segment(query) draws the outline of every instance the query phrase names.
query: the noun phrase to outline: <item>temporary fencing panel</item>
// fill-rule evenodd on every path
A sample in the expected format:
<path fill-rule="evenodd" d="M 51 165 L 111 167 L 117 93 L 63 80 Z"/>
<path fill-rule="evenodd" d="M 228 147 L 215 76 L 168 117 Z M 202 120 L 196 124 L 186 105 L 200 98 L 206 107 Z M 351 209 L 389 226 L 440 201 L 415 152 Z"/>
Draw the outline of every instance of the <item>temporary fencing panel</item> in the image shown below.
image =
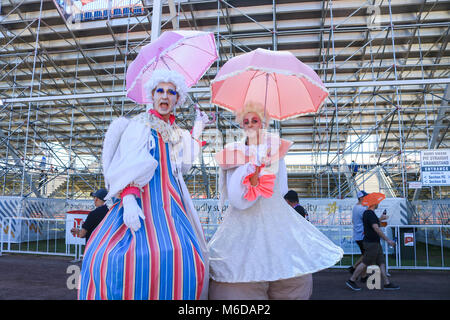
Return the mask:
<path fill-rule="evenodd" d="M 74 211 L 89 211 L 94 208 L 92 200 L 74 200 L 7 197 L 0 197 L 0 252 L 16 252 L 40 254 L 55 254 L 79 257 L 85 245 L 79 243 L 75 244 L 66 237 L 70 229 L 74 222 L 67 224 L 67 212 Z M 385 208 L 389 216 L 388 226 L 383 229 L 389 238 L 396 240 L 396 248 L 387 247 L 385 242 L 381 241 L 386 258 L 388 268 L 413 268 L 448 269 L 450 265 L 450 225 L 409 225 L 405 223 L 412 217 L 423 215 L 433 213 L 442 220 L 443 214 L 436 215 L 437 209 L 442 210 L 442 203 L 436 204 L 421 202 L 421 208 L 428 208 L 424 214 L 416 208 L 414 213 L 409 212 L 405 199 L 386 199 L 375 213 L 379 215 Z M 357 199 L 302 199 L 301 204 L 308 211 L 310 222 L 314 225 L 332 241 L 344 249 L 345 257 L 336 267 L 346 267 L 354 263 L 359 256 L 360 250 L 353 240 L 351 219 L 352 209 Z M 199 199 L 193 201 L 203 227 L 206 240 L 209 241 L 224 218 L 228 205 L 225 201 L 223 208 L 219 208 L 219 201 L 215 199 Z"/>

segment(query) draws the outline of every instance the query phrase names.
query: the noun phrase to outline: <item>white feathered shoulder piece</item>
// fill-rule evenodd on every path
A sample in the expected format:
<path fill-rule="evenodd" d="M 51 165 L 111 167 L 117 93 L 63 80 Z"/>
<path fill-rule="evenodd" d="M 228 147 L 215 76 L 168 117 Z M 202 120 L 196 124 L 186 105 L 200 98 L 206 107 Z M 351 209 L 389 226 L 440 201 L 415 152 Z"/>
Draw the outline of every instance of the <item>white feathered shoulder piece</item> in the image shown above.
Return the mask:
<path fill-rule="evenodd" d="M 106 173 L 112 160 L 120 142 L 122 134 L 130 123 L 130 119 L 123 117 L 119 117 L 112 122 L 109 126 L 105 135 L 103 146 L 102 156 L 103 174 L 105 178 L 105 184 L 107 189 L 109 190 L 110 185 L 109 181 L 107 181 L 105 173 Z"/>

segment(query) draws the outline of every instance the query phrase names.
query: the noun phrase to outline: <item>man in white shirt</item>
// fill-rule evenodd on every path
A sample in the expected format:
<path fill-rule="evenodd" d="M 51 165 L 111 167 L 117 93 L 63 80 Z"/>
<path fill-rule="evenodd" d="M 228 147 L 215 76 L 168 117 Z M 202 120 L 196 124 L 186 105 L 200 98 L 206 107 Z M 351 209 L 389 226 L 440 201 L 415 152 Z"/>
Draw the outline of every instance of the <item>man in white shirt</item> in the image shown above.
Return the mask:
<path fill-rule="evenodd" d="M 358 202 L 353 208 L 352 214 L 353 232 L 353 240 L 357 243 L 359 247 L 361 252 L 361 256 L 356 262 L 356 263 L 348 268 L 349 272 L 352 274 L 357 267 L 361 262 L 364 251 L 363 244 L 364 232 L 363 219 L 363 214 L 367 207 L 362 205 L 361 203 L 364 197 L 369 195 L 363 190 L 357 192 Z M 361 276 L 361 280 L 363 281 L 367 279 L 367 274 L 366 276 L 365 270 Z"/>

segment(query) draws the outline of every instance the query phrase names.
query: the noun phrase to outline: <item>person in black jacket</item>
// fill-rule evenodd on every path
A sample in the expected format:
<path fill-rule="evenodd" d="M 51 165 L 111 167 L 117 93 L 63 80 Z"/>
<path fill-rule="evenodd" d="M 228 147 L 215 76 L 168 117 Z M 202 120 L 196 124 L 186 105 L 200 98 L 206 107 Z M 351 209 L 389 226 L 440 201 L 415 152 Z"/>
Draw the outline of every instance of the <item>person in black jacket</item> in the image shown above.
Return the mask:
<path fill-rule="evenodd" d="M 388 245 L 393 247 L 397 244 L 388 238 L 380 228 L 380 220 L 375 212 L 379 204 L 385 197 L 382 193 L 371 193 L 363 198 L 361 202 L 362 205 L 367 207 L 363 214 L 363 221 L 364 233 L 363 244 L 364 250 L 362 262 L 357 267 L 351 277 L 345 284 L 354 291 L 362 290 L 356 283 L 356 280 L 369 265 L 378 265 L 384 282 L 383 290 L 398 290 L 400 287 L 391 282 L 387 276 L 385 258 L 380 241 L 382 239 L 386 241 Z M 385 220 L 387 217 L 383 217 Z"/>
<path fill-rule="evenodd" d="M 90 195 L 94 197 L 94 203 L 97 208 L 89 213 L 85 221 L 80 229 L 75 228 L 71 229 L 71 233 L 75 236 L 82 238 L 86 238 L 86 244 L 90 236 L 95 229 L 100 223 L 103 219 L 109 210 L 105 202 L 104 198 L 107 194 L 107 190 L 103 189 L 100 189 Z"/>
<path fill-rule="evenodd" d="M 284 197 L 284 198 L 288 204 L 292 206 L 298 213 L 302 215 L 305 219 L 309 220 L 308 218 L 308 214 L 304 208 L 299 204 L 299 198 L 297 192 L 293 190 L 289 190 Z"/>

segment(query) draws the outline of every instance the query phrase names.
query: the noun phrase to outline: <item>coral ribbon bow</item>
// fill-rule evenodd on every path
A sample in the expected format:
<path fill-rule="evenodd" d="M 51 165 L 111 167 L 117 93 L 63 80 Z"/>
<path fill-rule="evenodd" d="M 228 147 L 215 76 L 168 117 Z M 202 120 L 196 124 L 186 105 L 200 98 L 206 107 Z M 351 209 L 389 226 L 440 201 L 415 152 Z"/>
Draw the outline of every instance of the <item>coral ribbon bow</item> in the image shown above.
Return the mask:
<path fill-rule="evenodd" d="M 259 177 L 259 181 L 258 185 L 254 186 L 251 185 L 250 180 L 251 175 L 246 176 L 243 181 L 243 185 L 247 186 L 248 192 L 244 195 L 244 199 L 249 201 L 253 201 L 260 195 L 265 198 L 270 198 L 273 194 L 274 185 L 276 176 L 273 174 L 267 174 Z"/>

